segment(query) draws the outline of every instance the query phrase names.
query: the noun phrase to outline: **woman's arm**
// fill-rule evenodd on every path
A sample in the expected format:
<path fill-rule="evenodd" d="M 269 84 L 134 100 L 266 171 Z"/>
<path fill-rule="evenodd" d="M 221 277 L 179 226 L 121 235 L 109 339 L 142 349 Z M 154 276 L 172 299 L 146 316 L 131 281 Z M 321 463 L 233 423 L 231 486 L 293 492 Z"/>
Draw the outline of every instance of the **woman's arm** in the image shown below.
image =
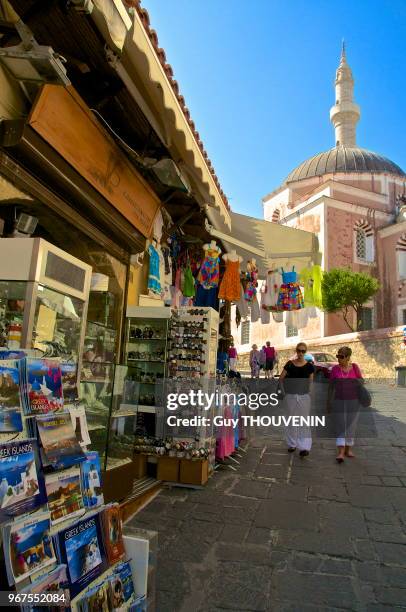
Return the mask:
<path fill-rule="evenodd" d="M 287 370 L 284 368 L 281 373 L 279 377 L 278 384 L 280 390 L 282 391 L 283 395 L 285 395 L 284 379 L 286 378 L 287 374 Z"/>

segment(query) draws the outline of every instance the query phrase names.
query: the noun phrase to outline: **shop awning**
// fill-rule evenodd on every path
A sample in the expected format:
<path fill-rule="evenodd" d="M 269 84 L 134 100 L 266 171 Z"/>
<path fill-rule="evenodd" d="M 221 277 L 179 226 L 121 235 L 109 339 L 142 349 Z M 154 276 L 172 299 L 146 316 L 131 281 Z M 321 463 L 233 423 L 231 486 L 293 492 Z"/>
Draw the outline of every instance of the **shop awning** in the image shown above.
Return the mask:
<path fill-rule="evenodd" d="M 290 269 L 294 265 L 298 271 L 309 263 L 320 263 L 321 256 L 318 249 L 318 239 L 313 233 L 244 215 L 231 212 L 231 231 L 225 226 L 217 212 L 212 209 L 207 209 L 207 214 L 212 224 L 207 224 L 207 229 L 210 234 L 221 241 L 227 251 L 235 250 L 246 261 L 255 257 L 259 272 L 260 278 L 265 278 L 267 271 L 282 266 Z"/>

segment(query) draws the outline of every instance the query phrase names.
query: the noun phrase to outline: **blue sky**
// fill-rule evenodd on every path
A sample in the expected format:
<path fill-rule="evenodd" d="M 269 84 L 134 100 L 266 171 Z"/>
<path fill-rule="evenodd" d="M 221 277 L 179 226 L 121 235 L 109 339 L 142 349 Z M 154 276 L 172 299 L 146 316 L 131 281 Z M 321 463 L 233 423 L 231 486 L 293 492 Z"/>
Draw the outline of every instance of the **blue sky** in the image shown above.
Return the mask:
<path fill-rule="evenodd" d="M 334 146 L 334 132 L 329 120 L 329 110 L 334 101 L 334 76 L 338 63 L 342 37 L 346 40 L 348 61 L 355 77 L 355 100 L 361 107 L 361 118 L 357 131 L 357 144 L 388 157 L 406 170 L 405 90 L 406 56 L 406 0 L 344 0 L 340 3 L 327 0 L 186 0 L 143 0 L 141 5 L 149 11 L 151 23 L 167 56 L 221 184 L 234 211 L 262 217 L 262 197 L 277 187 L 293 168 L 308 157 Z"/>

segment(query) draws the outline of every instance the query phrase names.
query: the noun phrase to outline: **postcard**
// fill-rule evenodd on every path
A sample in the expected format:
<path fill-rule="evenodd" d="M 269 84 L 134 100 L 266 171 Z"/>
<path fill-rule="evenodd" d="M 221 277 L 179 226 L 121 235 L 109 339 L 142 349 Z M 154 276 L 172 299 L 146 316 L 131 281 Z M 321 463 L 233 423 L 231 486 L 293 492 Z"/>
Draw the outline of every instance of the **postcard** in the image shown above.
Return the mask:
<path fill-rule="evenodd" d="M 109 606 L 109 584 L 107 581 L 100 583 L 90 590 L 87 594 L 87 612 L 110 612 L 111 608 Z"/>
<path fill-rule="evenodd" d="M 80 468 L 73 469 L 47 475 L 45 480 L 45 484 L 48 500 L 48 506 L 51 517 L 51 524 L 54 525 L 65 520 L 79 515 L 84 513 L 84 504 L 81 489 Z"/>
<path fill-rule="evenodd" d="M 0 523 L 7 521 L 17 516 L 34 510 L 46 503 L 46 495 L 43 476 L 40 469 L 37 444 L 36 440 L 30 439 L 25 441 L 12 442 L 0 445 Z"/>
<path fill-rule="evenodd" d="M 81 405 L 69 406 L 69 411 L 71 416 L 72 424 L 74 430 L 79 443 L 82 447 L 89 446 L 91 443 L 87 423 L 85 408 L 82 404 Z"/>
<path fill-rule="evenodd" d="M 57 412 L 63 410 L 64 402 L 62 388 L 62 376 L 60 364 L 58 360 L 44 359 L 36 359 L 28 358 L 27 363 L 29 414 L 45 414 Z"/>
<path fill-rule="evenodd" d="M 78 366 L 77 362 L 70 362 L 62 361 L 61 364 L 62 385 L 64 401 L 65 405 L 72 403 L 78 400 L 79 395 L 78 390 Z"/>
<path fill-rule="evenodd" d="M 44 465 L 50 465 L 56 469 L 69 467 L 85 460 L 85 456 L 78 442 L 73 429 L 70 414 L 67 412 L 59 414 L 45 415 L 37 416 L 36 421 L 39 435 L 42 445 Z"/>
<path fill-rule="evenodd" d="M 55 607 L 56 610 L 63 610 L 64 607 L 68 608 L 70 603 L 70 595 L 68 585 L 67 569 L 66 565 L 60 565 L 46 574 L 41 576 L 20 591 L 21 593 L 34 594 L 51 593 L 56 594 L 60 597 L 63 597 L 64 606 Z M 29 606 L 22 606 L 23 612 L 41 612 L 44 610 L 44 606 L 27 605 Z M 47 610 L 53 610 L 54 606 L 47 606 Z"/>
<path fill-rule="evenodd" d="M 21 390 L 21 377 L 20 368 L 17 361 L 11 360 L 0 360 L 0 433 L 20 432 L 23 430 L 22 413 L 23 404 Z"/>
<path fill-rule="evenodd" d="M 42 570 L 56 561 L 52 539 L 50 532 L 50 517 L 49 513 L 41 513 L 28 518 L 4 525 L 3 529 L 4 549 L 7 574 L 10 586 L 15 583 L 17 583 Z"/>
<path fill-rule="evenodd" d="M 62 529 L 57 535 L 58 549 L 60 553 L 60 562 L 67 563 L 71 597 L 74 597 L 102 574 L 108 567 L 101 530 L 99 514 L 95 514 L 90 517 L 86 517 L 65 529 Z"/>
<path fill-rule="evenodd" d="M 102 488 L 100 458 L 98 453 L 95 451 L 93 452 L 86 453 L 86 460 L 81 463 L 82 492 L 84 500 L 85 506 L 91 508 L 91 507 L 95 508 L 103 504 L 104 500 Z"/>
<path fill-rule="evenodd" d="M 119 504 L 111 504 L 105 508 L 102 514 L 103 531 L 106 553 L 110 564 L 115 563 L 123 558 L 125 553 L 122 532 L 122 523 Z"/>
<path fill-rule="evenodd" d="M 129 603 L 134 596 L 135 592 L 132 573 L 130 565 L 128 562 L 124 562 L 115 568 L 114 574 L 110 579 L 110 607 L 114 610 L 118 610 Z"/>

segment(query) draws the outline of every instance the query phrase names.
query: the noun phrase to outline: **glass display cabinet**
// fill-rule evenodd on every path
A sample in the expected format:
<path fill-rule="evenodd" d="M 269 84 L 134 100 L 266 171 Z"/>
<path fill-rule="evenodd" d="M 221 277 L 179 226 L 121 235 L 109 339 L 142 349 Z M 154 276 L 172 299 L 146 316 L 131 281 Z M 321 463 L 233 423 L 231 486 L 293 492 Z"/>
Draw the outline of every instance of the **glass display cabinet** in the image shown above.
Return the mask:
<path fill-rule="evenodd" d="M 127 312 L 127 321 L 125 359 L 126 364 L 129 368 L 128 377 L 124 393 L 123 410 L 137 410 L 137 426 L 144 434 L 155 435 L 156 419 L 156 413 L 159 402 L 157 392 L 166 375 L 167 353 L 168 325 L 171 314 L 170 308 L 165 307 L 128 307 Z"/>
<path fill-rule="evenodd" d="M 83 343 L 92 268 L 88 265 L 40 238 L 0 238 L 0 345 L 11 349 L 23 348 L 40 350 L 43 356 L 60 357 L 64 360 L 79 363 L 81 356 Z"/>
<path fill-rule="evenodd" d="M 91 290 L 89 296 L 87 320 L 86 330 L 84 344 L 84 361 L 90 361 L 97 360 L 107 363 L 113 363 L 117 361 L 116 356 L 117 339 L 119 332 L 117 328 L 117 318 L 118 302 L 115 295 L 108 291 L 99 291 Z"/>

